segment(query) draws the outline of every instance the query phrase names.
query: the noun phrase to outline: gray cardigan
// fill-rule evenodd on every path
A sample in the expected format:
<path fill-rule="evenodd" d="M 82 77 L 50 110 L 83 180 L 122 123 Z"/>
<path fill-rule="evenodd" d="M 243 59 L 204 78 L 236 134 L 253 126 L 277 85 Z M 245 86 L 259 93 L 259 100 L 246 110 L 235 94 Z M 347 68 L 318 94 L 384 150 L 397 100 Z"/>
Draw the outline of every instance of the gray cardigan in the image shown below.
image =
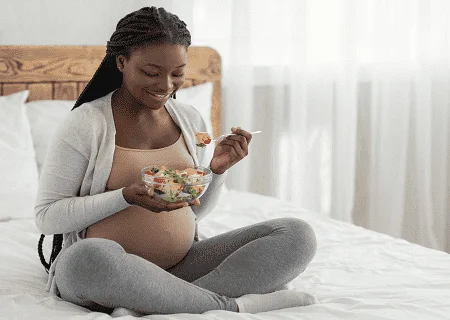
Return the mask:
<path fill-rule="evenodd" d="M 115 146 L 115 126 L 111 106 L 112 92 L 93 101 L 85 103 L 70 112 L 58 128 L 48 149 L 41 173 L 35 207 L 35 223 L 39 231 L 46 235 L 63 234 L 63 248 L 50 268 L 46 290 L 59 296 L 59 291 L 54 280 L 54 270 L 61 252 L 77 241 L 84 239 L 86 230 L 89 226 L 130 206 L 125 200 L 121 189 L 105 192 L 106 184 L 111 170 Z M 195 133 L 199 131 L 207 132 L 206 124 L 200 113 L 194 107 L 170 98 L 166 104 L 166 109 L 176 124 L 180 127 L 195 165 L 209 166 L 213 146 L 202 148 L 196 146 Z M 217 204 L 221 188 L 226 180 L 227 172 L 219 175 L 213 173 L 212 181 L 201 199 L 201 205 L 191 207 L 196 216 L 196 241 L 198 241 L 197 222 L 213 210 Z"/>

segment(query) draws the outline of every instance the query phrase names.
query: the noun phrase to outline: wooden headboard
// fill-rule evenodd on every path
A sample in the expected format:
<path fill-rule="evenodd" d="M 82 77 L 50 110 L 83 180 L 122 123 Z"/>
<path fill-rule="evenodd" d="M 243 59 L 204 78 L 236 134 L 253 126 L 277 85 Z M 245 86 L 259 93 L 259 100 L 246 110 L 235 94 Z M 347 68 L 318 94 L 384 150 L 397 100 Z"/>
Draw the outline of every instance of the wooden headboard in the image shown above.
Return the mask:
<path fill-rule="evenodd" d="M 31 92 L 27 101 L 40 100 L 76 100 L 95 72 L 106 54 L 106 47 L 101 46 L 0 46 L 0 95 L 6 95 L 27 89 Z M 211 116 L 214 137 L 221 134 L 221 65 L 219 53 L 208 47 L 199 47 L 191 46 L 188 51 L 188 66 L 186 80 L 184 87 L 188 87 L 211 81 L 214 86 Z"/>

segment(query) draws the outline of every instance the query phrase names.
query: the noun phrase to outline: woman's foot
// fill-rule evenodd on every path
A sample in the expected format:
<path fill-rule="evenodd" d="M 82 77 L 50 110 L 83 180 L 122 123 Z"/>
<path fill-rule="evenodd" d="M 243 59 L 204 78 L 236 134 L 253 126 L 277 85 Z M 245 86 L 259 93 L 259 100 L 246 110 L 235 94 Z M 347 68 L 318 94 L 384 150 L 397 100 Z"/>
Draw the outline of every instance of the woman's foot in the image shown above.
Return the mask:
<path fill-rule="evenodd" d="M 294 290 L 283 290 L 265 294 L 247 294 L 235 299 L 238 306 L 238 312 L 245 313 L 256 313 L 287 308 L 310 305 L 319 303 L 317 299 L 314 295 L 307 293 Z"/>
<path fill-rule="evenodd" d="M 110 316 L 113 317 L 120 317 L 124 316 L 131 315 L 135 317 L 141 317 L 145 315 L 145 314 L 129 309 L 122 307 L 118 307 L 114 309 Z"/>
<path fill-rule="evenodd" d="M 276 289 L 273 291 L 288 290 L 295 290 L 295 288 L 293 284 L 291 283 L 289 283 Z"/>

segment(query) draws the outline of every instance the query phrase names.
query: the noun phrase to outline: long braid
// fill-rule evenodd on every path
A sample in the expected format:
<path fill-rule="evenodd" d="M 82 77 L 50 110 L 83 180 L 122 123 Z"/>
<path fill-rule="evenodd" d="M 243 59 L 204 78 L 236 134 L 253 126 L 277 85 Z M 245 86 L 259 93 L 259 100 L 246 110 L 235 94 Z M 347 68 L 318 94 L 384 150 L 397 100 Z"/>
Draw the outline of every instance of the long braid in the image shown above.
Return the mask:
<path fill-rule="evenodd" d="M 191 43 L 191 36 L 186 24 L 177 15 L 167 12 L 164 8 L 148 7 L 143 7 L 141 9 L 128 14 L 119 21 L 113 34 L 107 44 L 106 54 L 100 65 L 89 82 L 80 95 L 72 110 L 86 102 L 92 101 L 107 94 L 121 86 L 123 81 L 122 74 L 117 68 L 116 61 L 116 56 L 123 55 L 128 59 L 134 49 L 149 44 L 159 44 L 166 43 L 182 45 L 188 48 Z M 61 250 L 63 241 L 63 234 L 58 234 L 53 235 L 52 251 L 48 265 L 42 251 L 42 246 L 45 235 L 42 233 L 38 245 L 38 251 L 41 262 L 48 273 L 51 265 Z M 175 93 L 171 98 L 176 98 Z"/>

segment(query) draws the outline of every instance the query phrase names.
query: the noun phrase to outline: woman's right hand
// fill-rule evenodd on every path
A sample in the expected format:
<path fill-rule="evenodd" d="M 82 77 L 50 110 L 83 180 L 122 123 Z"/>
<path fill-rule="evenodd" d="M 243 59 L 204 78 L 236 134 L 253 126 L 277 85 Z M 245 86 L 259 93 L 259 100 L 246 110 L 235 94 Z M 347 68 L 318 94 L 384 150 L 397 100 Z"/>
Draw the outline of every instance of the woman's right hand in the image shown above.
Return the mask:
<path fill-rule="evenodd" d="M 148 193 L 150 189 L 146 186 L 144 182 L 137 182 L 123 189 L 123 195 L 125 199 L 129 204 L 136 205 L 157 213 L 165 211 L 170 211 L 189 206 L 190 205 L 199 205 L 200 203 L 198 199 L 197 199 L 191 203 L 184 201 L 173 202 L 169 202 L 155 198 Z"/>

